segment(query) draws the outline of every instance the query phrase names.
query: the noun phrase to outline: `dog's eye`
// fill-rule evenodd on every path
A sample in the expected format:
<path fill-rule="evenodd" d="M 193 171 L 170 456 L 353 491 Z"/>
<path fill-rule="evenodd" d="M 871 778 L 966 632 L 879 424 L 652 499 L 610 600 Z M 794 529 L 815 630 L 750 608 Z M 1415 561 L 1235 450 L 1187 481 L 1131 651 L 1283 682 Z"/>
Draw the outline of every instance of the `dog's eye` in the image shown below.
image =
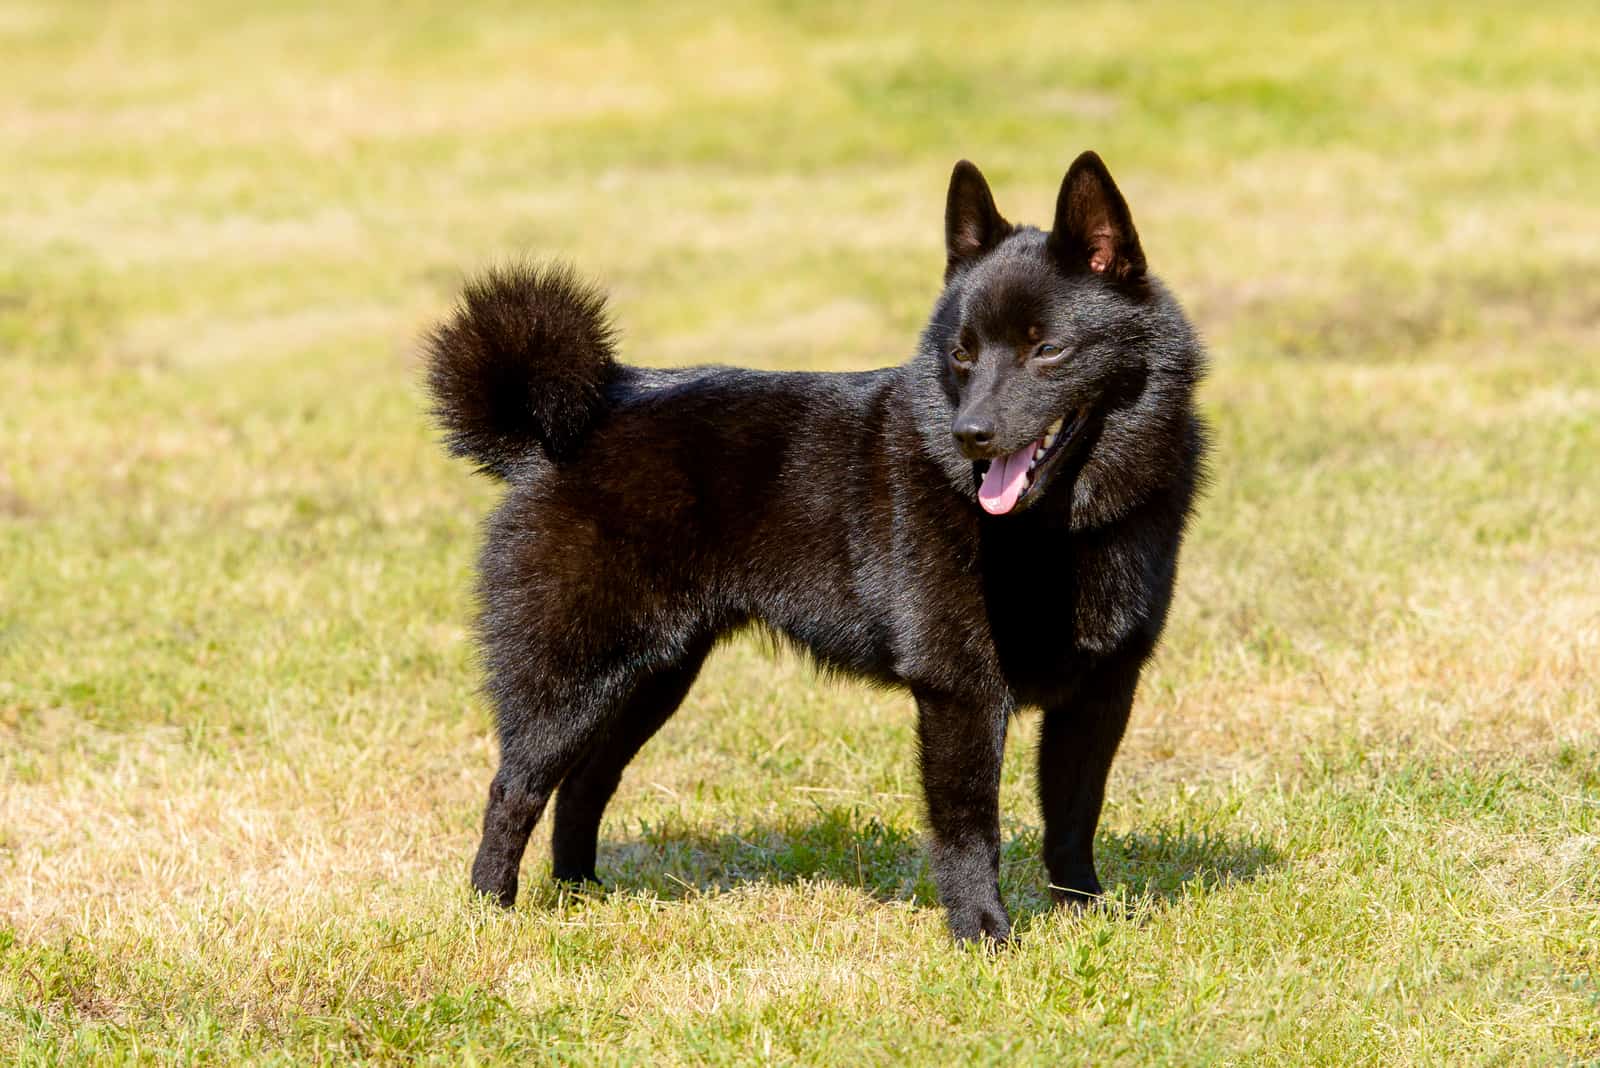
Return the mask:
<path fill-rule="evenodd" d="M 1064 350 L 1061 346 L 1051 343 L 1046 342 L 1038 345 L 1034 352 L 1035 358 L 1044 359 L 1050 359 L 1062 355 Z"/>
<path fill-rule="evenodd" d="M 950 357 L 953 361 L 959 364 L 968 365 L 972 363 L 974 359 L 973 355 L 963 346 L 958 344 L 951 350 Z"/>

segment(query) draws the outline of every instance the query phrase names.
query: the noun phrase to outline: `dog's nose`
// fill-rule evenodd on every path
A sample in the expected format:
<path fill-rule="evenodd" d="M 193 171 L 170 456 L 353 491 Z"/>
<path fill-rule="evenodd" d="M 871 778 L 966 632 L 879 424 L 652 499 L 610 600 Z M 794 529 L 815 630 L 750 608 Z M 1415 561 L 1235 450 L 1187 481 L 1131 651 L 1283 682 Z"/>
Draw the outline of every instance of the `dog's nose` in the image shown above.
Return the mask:
<path fill-rule="evenodd" d="M 981 459 L 989 455 L 995 432 L 993 422 L 979 418 L 969 417 L 957 421 L 951 430 L 962 453 L 970 459 Z"/>

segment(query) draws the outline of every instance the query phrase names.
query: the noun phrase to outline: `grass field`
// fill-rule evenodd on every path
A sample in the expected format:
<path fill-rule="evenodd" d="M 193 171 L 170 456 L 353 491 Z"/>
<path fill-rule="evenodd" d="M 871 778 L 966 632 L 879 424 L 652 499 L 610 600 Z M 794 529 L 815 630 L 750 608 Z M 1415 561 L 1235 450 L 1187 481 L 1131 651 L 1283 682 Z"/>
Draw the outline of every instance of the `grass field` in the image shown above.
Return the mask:
<path fill-rule="evenodd" d="M 341 1061 L 915 1064 L 1014 1063 L 1544 1064 L 1600 1061 L 1600 25 L 1592 4 L 985 6 L 969 15 L 926 5 L 528 6 L 63 4 L 0 0 L 0 1062 Z M 855 369 L 905 358 L 939 281 L 944 181 L 960 155 L 984 165 L 1006 214 L 1043 223 L 1065 164 L 1085 146 L 1102 152 L 1128 195 L 1153 266 L 1184 298 L 1215 353 L 1203 404 L 1218 430 L 1214 483 L 1189 540 L 1166 643 L 1145 677 L 1098 843 L 1104 877 L 1131 915 L 1047 912 L 1030 763 L 1034 718 L 1018 723 L 1007 766 L 1003 888 L 1020 922 L 1017 946 L 994 956 L 949 945 L 923 861 L 909 699 L 829 681 L 749 640 L 719 652 L 681 712 L 631 768 L 602 833 L 603 896 L 560 894 L 548 880 L 548 824 L 537 834 L 514 913 L 473 901 L 465 881 L 495 750 L 467 630 L 477 526 L 496 490 L 439 451 L 418 391 L 416 339 L 475 266 L 526 253 L 568 256 L 611 287 L 631 361 Z"/>

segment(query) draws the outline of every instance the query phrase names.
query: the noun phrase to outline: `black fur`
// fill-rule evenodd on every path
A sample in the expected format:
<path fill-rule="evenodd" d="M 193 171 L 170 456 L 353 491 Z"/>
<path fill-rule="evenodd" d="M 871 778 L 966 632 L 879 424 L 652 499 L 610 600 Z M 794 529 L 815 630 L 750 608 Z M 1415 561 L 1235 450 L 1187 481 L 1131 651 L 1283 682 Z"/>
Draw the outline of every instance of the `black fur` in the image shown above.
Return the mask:
<path fill-rule="evenodd" d="M 429 384 L 451 453 L 474 458 L 483 471 L 507 478 L 535 447 L 551 459 L 562 459 L 571 454 L 602 410 L 604 388 L 615 378 L 614 331 L 606 317 L 604 297 L 561 264 L 542 267 L 509 267 L 490 271 L 467 285 L 455 314 L 428 337 Z"/>
<path fill-rule="evenodd" d="M 1086 152 L 1066 175 L 1051 233 L 1006 223 L 975 166 L 957 165 L 946 210 L 947 279 L 915 356 L 901 366 L 857 374 L 765 373 L 728 368 L 640 369 L 614 363 L 600 298 L 563 270 L 494 272 L 470 288 L 457 316 L 432 336 L 430 382 L 451 448 L 511 482 L 482 549 L 479 633 L 501 740 L 501 765 L 492 783 L 472 885 L 508 906 L 516 899 L 519 865 L 529 834 L 555 792 L 554 875 L 565 880 L 594 880 L 597 824 L 625 766 L 677 707 L 716 640 L 754 623 L 794 641 L 827 668 L 908 689 L 915 696 L 934 876 L 956 937 L 1006 939 L 1011 928 L 998 892 L 1000 764 L 1010 719 L 1023 706 L 1043 708 L 1038 757 L 1046 868 L 1059 901 L 1080 904 L 1102 894 L 1091 853 L 1108 771 L 1127 721 L 1140 670 L 1166 620 L 1184 527 L 1203 474 L 1205 431 L 1192 403 L 1204 353 L 1174 298 L 1149 274 L 1127 207 L 1098 157 Z M 1058 418 L 1063 429 L 1005 515 L 980 509 L 977 490 L 991 459 L 1032 447 Z"/>

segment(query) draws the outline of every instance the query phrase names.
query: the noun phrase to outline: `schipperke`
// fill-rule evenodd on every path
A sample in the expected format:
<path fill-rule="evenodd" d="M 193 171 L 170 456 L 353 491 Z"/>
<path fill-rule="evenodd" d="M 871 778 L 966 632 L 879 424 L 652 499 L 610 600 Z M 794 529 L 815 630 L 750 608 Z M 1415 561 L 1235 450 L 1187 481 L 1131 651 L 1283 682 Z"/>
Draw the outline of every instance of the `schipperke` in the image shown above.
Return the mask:
<path fill-rule="evenodd" d="M 1025 705 L 1043 709 L 1037 755 L 1044 858 L 1055 900 L 1078 905 L 1103 894 L 1091 853 L 1109 769 L 1125 728 L 1140 672 L 1164 629 L 1185 525 L 1203 475 L 1208 434 L 1192 400 L 1206 357 L 1177 300 L 1150 273 L 1126 203 L 1097 154 L 1084 152 L 1064 175 L 1049 232 L 1005 220 L 978 168 L 964 160 L 954 167 L 946 204 L 944 284 L 914 355 L 901 366 L 857 373 L 772 373 L 724 367 L 645 369 L 617 363 L 603 296 L 564 266 L 498 268 L 468 285 L 456 311 L 427 337 L 428 382 L 449 448 L 510 486 L 487 526 L 480 566 L 478 634 L 502 747 L 471 879 L 476 890 L 511 905 L 529 835 L 554 794 L 553 869 L 557 880 L 594 880 L 598 823 L 626 765 L 677 708 L 716 641 L 755 623 L 799 645 L 825 667 L 913 693 L 934 878 L 956 938 L 1006 940 L 1011 926 L 998 892 L 1000 775 L 1008 725 Z"/>

